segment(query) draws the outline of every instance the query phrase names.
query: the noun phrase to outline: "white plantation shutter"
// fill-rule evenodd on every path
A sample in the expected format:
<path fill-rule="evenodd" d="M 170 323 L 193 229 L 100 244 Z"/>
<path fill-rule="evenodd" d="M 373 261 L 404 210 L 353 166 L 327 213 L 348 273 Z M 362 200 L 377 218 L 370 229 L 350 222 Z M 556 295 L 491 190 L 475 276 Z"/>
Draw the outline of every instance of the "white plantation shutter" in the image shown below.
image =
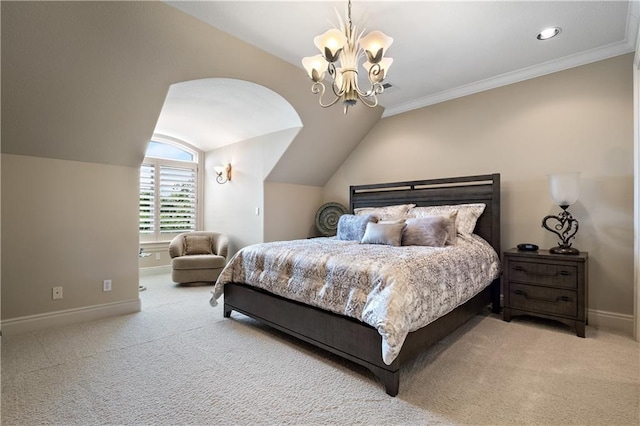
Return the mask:
<path fill-rule="evenodd" d="M 151 164 L 142 164 L 140 171 L 139 224 L 139 233 L 148 235 L 155 233 L 155 202 L 156 198 L 155 179 L 155 166 Z"/>
<path fill-rule="evenodd" d="M 195 168 L 160 165 L 160 179 L 159 183 L 160 201 L 159 211 L 160 209 L 159 228 L 161 234 L 176 233 L 196 230 L 197 186 L 196 187 L 197 177 Z"/>
<path fill-rule="evenodd" d="M 200 192 L 199 185 L 199 160 L 196 152 L 188 151 L 183 147 L 173 144 L 163 151 L 162 143 L 153 140 L 156 156 L 149 156 L 144 159 L 140 169 L 139 216 L 139 236 L 141 242 L 159 242 L 168 241 L 181 232 L 194 231 L 199 227 L 199 215 L 198 196 Z"/>

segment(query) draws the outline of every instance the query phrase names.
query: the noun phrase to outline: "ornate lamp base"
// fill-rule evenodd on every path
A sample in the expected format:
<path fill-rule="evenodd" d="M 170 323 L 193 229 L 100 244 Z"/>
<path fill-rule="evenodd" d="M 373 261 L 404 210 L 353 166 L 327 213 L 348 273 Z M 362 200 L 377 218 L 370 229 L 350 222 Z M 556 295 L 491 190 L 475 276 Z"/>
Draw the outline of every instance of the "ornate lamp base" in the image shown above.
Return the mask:
<path fill-rule="evenodd" d="M 579 250 L 573 248 L 569 242 L 577 233 L 579 226 L 578 221 L 572 217 L 570 213 L 566 210 L 568 206 L 566 205 L 561 205 L 562 210 L 558 216 L 549 215 L 544 218 L 542 222 L 542 227 L 557 235 L 561 241 L 557 246 L 550 249 L 550 253 L 566 255 L 576 255 L 580 254 Z M 552 222 L 551 226 L 547 223 L 550 219 Z"/>
<path fill-rule="evenodd" d="M 554 254 L 571 255 L 576 255 L 580 254 L 579 250 L 576 249 L 576 248 L 565 245 L 559 245 L 561 246 L 554 247 L 549 250 L 549 252 Z"/>

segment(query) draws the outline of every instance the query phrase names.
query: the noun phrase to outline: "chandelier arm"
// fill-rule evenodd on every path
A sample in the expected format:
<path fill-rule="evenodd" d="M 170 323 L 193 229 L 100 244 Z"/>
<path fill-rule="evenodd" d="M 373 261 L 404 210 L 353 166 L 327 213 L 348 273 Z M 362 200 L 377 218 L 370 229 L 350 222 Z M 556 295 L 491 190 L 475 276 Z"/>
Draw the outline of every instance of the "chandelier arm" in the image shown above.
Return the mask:
<path fill-rule="evenodd" d="M 325 108 L 330 107 L 337 103 L 341 98 L 340 96 L 336 96 L 334 100 L 329 103 L 325 104 L 322 102 L 322 98 L 319 98 L 319 103 L 321 107 Z"/>
<path fill-rule="evenodd" d="M 359 94 L 359 98 L 364 105 L 371 108 L 376 107 L 378 104 L 378 100 L 376 94 L 371 94 L 367 96 L 363 96 Z"/>
<path fill-rule="evenodd" d="M 371 87 L 363 96 L 367 97 L 376 96 L 382 94 L 384 90 L 384 88 L 381 83 L 375 82 L 377 83 L 373 83 Z"/>
<path fill-rule="evenodd" d="M 325 104 L 322 100 L 326 91 L 326 86 L 321 82 L 315 82 L 312 86 L 312 93 L 318 95 L 320 95 L 319 96 L 318 100 L 321 107 L 326 108 L 331 106 L 337 103 L 337 102 L 340 98 L 340 96 L 336 95 L 335 99 L 329 103 Z"/>
<path fill-rule="evenodd" d="M 371 84 L 374 85 L 377 83 L 379 84 L 380 80 L 380 74 L 384 72 L 380 64 L 376 63 L 369 68 L 368 73 L 368 78 Z M 382 77 L 384 76 L 383 74 Z"/>
<path fill-rule="evenodd" d="M 375 97 L 378 95 L 382 94 L 384 90 L 384 88 L 382 84 L 378 82 L 372 82 L 371 86 L 366 92 L 361 90 L 358 86 L 356 86 L 356 90 L 360 98 L 366 98 Z"/>
<path fill-rule="evenodd" d="M 321 98 L 324 94 L 326 89 L 324 83 L 323 83 L 319 81 L 313 83 L 311 90 L 313 94 L 319 94 L 319 95 Z"/>
<path fill-rule="evenodd" d="M 327 70 L 333 81 L 331 83 L 332 90 L 335 96 L 340 97 L 344 94 L 344 88 L 340 87 L 339 88 L 336 82 L 337 72 L 337 71 L 334 64 L 330 63 Z M 335 101 L 331 103 L 332 106 L 335 102 Z"/>

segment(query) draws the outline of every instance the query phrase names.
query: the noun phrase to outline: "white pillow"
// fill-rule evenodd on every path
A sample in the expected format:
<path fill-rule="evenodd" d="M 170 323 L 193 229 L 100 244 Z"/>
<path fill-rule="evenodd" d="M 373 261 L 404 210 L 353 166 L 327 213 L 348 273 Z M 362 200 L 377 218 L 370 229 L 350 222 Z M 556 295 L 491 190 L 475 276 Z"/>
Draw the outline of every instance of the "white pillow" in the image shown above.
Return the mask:
<path fill-rule="evenodd" d="M 378 244 L 385 245 L 400 246 L 401 244 L 403 230 L 406 225 L 402 220 L 402 222 L 388 223 L 382 223 L 368 222 L 366 228 L 365 233 L 361 241 L 364 244 Z"/>
<path fill-rule="evenodd" d="M 358 208 L 354 209 L 354 214 L 359 216 L 364 215 L 371 214 L 377 217 L 379 221 L 400 220 L 406 219 L 407 213 L 408 211 L 416 206 L 415 204 L 405 204 L 401 205 L 397 205 L 380 207 L 370 207 Z"/>
<path fill-rule="evenodd" d="M 486 206 L 484 203 L 479 203 L 475 204 L 445 205 L 438 206 L 416 207 L 412 208 L 407 214 L 407 218 L 416 218 L 428 216 L 439 215 L 446 216 L 450 214 L 455 210 L 457 211 L 456 226 L 457 233 L 464 235 L 472 234 L 475 228 L 476 223 L 481 214 L 483 213 Z"/>

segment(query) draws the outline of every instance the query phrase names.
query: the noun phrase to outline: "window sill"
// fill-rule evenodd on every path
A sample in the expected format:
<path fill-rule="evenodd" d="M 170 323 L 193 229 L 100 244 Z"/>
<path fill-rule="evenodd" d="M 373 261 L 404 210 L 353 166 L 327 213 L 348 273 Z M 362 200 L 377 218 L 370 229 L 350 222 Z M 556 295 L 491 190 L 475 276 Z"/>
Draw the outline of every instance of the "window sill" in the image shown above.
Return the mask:
<path fill-rule="evenodd" d="M 139 244 L 140 248 L 144 249 L 144 251 L 154 251 L 165 250 L 169 247 L 170 241 L 160 241 L 158 242 L 140 242 Z"/>

